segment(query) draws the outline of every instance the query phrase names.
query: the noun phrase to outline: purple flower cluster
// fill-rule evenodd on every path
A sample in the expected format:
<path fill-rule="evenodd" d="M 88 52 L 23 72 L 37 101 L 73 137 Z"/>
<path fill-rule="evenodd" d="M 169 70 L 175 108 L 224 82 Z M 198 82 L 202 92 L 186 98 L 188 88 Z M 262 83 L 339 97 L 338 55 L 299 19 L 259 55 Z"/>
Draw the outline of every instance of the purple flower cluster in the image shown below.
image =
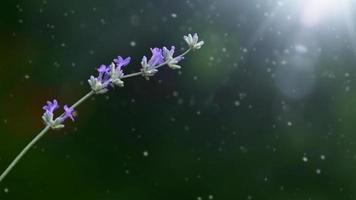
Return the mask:
<path fill-rule="evenodd" d="M 43 105 L 43 110 L 46 110 L 44 111 L 52 114 L 53 114 L 54 111 L 59 108 L 57 100 L 54 99 L 53 102 L 49 101 L 47 101 L 47 103 L 44 107 Z"/>
<path fill-rule="evenodd" d="M 61 128 L 65 126 L 62 124 L 65 120 L 69 118 L 73 121 L 74 121 L 73 112 L 74 111 L 73 108 L 69 107 L 66 105 L 64 105 L 63 110 L 64 108 L 64 113 L 60 116 L 55 119 L 53 118 L 54 116 L 54 111 L 58 109 L 59 107 L 57 100 L 54 99 L 51 103 L 51 101 L 47 101 L 47 104 L 43 106 L 43 110 L 45 111 L 42 117 L 43 120 L 45 124 L 50 126 L 54 129 Z"/>
<path fill-rule="evenodd" d="M 130 57 L 125 58 L 125 59 L 120 56 L 119 56 L 109 65 L 110 66 L 102 65 L 97 69 L 98 73 L 98 77 L 91 76 L 88 82 L 92 89 L 96 94 L 101 94 L 105 93 L 109 90 L 107 89 L 110 84 L 119 86 L 123 86 L 123 81 L 122 83 L 121 79 L 124 75 L 122 68 L 123 67 L 129 64 L 131 59 Z"/>
<path fill-rule="evenodd" d="M 156 47 L 157 48 L 152 48 L 150 49 L 152 54 L 150 59 L 147 62 L 147 57 L 143 56 L 141 63 L 142 67 L 141 70 L 142 74 L 147 80 L 156 73 L 159 72 L 157 68 L 163 65 L 168 64 L 169 67 L 173 69 L 179 69 L 180 67 L 177 63 L 184 58 L 179 56 L 175 58 L 173 58 L 174 50 L 175 52 L 175 48 L 173 45 L 169 51 L 165 46 L 161 49 Z"/>
<path fill-rule="evenodd" d="M 171 47 L 170 51 L 168 48 L 164 47 L 163 48 L 163 55 L 168 65 L 171 69 L 180 69 L 181 67 L 182 66 L 178 65 L 179 62 L 185 58 L 183 56 L 179 56 L 175 57 L 174 58 L 175 46 L 171 46 Z"/>
<path fill-rule="evenodd" d="M 164 63 L 164 58 L 162 54 L 162 49 L 158 48 L 150 48 L 152 55 L 150 59 L 148 61 L 146 56 L 143 56 L 141 63 L 142 66 L 141 71 L 143 76 L 148 80 L 150 79 L 148 78 L 154 75 L 154 74 L 158 72 L 157 67 L 163 63 Z"/>
<path fill-rule="evenodd" d="M 131 59 L 130 57 L 125 58 L 125 59 L 120 56 L 117 57 L 117 58 L 113 60 L 113 62 L 110 67 L 110 71 L 109 73 L 111 80 L 112 84 L 118 86 L 123 87 L 124 85 L 123 81 L 121 80 L 124 75 L 122 68 L 122 67 L 126 66 L 130 63 Z"/>

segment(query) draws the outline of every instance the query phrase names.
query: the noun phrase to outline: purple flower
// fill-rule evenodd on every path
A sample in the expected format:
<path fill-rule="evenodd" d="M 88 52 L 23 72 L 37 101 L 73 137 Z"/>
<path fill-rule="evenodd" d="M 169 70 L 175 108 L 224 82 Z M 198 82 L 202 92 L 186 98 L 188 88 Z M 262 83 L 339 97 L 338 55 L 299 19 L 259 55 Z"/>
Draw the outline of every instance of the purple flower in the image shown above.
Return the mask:
<path fill-rule="evenodd" d="M 131 59 L 130 57 L 125 58 L 125 59 L 120 56 L 118 56 L 115 60 L 114 58 L 114 62 L 117 68 L 115 69 L 120 70 L 121 70 L 121 67 L 128 65 L 130 63 Z"/>
<path fill-rule="evenodd" d="M 73 109 L 73 108 L 67 106 L 67 105 L 63 105 L 65 106 L 63 107 L 65 112 L 63 116 L 61 117 L 62 121 L 64 121 L 68 118 L 70 118 L 73 122 L 74 120 L 74 118 L 72 114 L 74 110 Z"/>
<path fill-rule="evenodd" d="M 107 88 L 110 83 L 110 77 L 109 73 L 110 71 L 110 67 L 108 67 L 105 65 L 101 65 L 97 70 L 99 74 L 98 73 L 98 77 L 90 76 L 90 78 L 88 81 L 88 82 L 92 89 L 96 94 L 102 94 L 108 91 L 108 89 Z"/>
<path fill-rule="evenodd" d="M 150 79 L 148 78 L 152 76 L 157 72 L 158 72 L 157 68 L 160 64 L 164 63 L 164 57 L 162 54 L 162 49 L 158 48 L 150 48 L 152 55 L 149 61 L 147 61 L 147 57 L 145 56 L 143 56 L 141 63 L 142 67 L 141 71 L 143 76 L 148 80 Z"/>
<path fill-rule="evenodd" d="M 59 107 L 58 104 L 57 100 L 55 99 L 54 98 L 53 102 L 49 101 L 46 102 L 48 103 L 44 106 L 43 107 L 43 111 L 44 109 L 46 113 L 47 112 L 53 114 L 54 111 Z"/>
<path fill-rule="evenodd" d="M 124 58 L 120 56 L 117 57 L 117 58 L 113 60 L 113 62 L 110 66 L 110 70 L 109 74 L 111 81 L 112 85 L 115 86 L 123 87 L 124 86 L 124 82 L 121 80 L 124 76 L 124 74 L 122 68 L 123 67 L 129 64 L 131 59 L 130 57 Z"/>
<path fill-rule="evenodd" d="M 109 77 L 108 72 L 110 71 L 110 67 L 106 67 L 108 66 L 102 64 L 97 70 L 99 74 L 97 78 L 98 78 L 98 79 L 102 84 L 106 83 L 109 79 Z"/>
<path fill-rule="evenodd" d="M 152 55 L 149 61 L 148 60 L 148 65 L 153 68 L 154 67 L 163 63 L 164 62 L 164 58 L 162 54 L 162 49 L 158 48 L 152 48 L 150 49 L 152 54 Z"/>
<path fill-rule="evenodd" d="M 67 106 L 67 105 L 64 106 L 64 110 L 65 112 L 60 116 L 54 119 L 54 111 L 59 108 L 57 100 L 53 100 L 53 102 L 49 101 L 47 101 L 47 103 L 43 108 L 45 111 L 42 117 L 43 120 L 46 125 L 51 127 L 53 129 L 59 129 L 64 127 L 64 125 L 62 124 L 67 118 L 71 118 L 74 122 L 74 118 L 72 114 L 73 113 L 73 109 L 72 108 Z"/>

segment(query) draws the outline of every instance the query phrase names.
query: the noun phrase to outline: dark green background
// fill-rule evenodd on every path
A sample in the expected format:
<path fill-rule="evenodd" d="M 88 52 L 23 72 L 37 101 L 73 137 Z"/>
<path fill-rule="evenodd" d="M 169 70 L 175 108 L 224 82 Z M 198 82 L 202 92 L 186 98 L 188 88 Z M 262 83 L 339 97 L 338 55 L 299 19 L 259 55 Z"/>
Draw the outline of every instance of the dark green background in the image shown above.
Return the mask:
<path fill-rule="evenodd" d="M 150 200 L 260 199 L 267 200 L 331 200 L 356 199 L 356 91 L 355 32 L 350 31 L 345 24 L 332 20 L 313 28 L 302 27 L 298 21 L 298 8 L 289 8 L 288 4 L 278 10 L 278 1 L 249 0 L 130 0 L 102 1 L 7 0 L 1 2 L 0 13 L 0 165 L 1 172 L 25 145 L 42 129 L 42 105 L 48 100 L 55 98 L 62 104 L 72 104 L 89 90 L 86 80 L 101 63 L 109 64 L 118 54 L 132 57 L 132 64 L 125 69 L 127 73 L 137 71 L 142 55 L 149 55 L 149 48 L 176 45 L 181 53 L 186 47 L 182 38 L 184 34 L 197 32 L 206 43 L 202 49 L 187 56 L 180 71 L 163 68 L 150 82 L 138 77 L 125 80 L 125 87 L 91 99 L 77 109 L 76 123 L 68 121 L 64 130 L 49 132 L 24 158 L 0 185 L 0 200 L 29 199 L 41 199 Z M 308 46 L 309 52 L 300 55 L 293 49 L 298 42 Z M 355 25 L 355 9 L 351 7 L 351 25 Z M 286 20 L 289 15 L 293 20 Z M 130 45 L 133 40 L 137 45 Z"/>

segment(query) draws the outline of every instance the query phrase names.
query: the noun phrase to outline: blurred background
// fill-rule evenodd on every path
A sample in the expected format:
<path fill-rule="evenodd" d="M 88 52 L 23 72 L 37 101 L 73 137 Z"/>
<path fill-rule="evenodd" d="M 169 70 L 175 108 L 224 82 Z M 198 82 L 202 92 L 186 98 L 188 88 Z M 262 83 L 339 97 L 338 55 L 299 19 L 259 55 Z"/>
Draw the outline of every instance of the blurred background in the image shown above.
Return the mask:
<path fill-rule="evenodd" d="M 126 79 L 124 88 L 117 88 L 104 95 L 94 97 L 78 108 L 76 122 L 67 121 L 65 129 L 48 133 L 24 158 L 0 185 L 0 200 L 37 199 L 153 200 L 166 199 L 182 200 L 241 199 L 286 200 L 331 200 L 356 199 L 356 58 L 356 20 L 355 0 L 190 0 L 174 1 L 155 0 L 75 1 L 42 0 L 2 0 L 0 15 L 0 170 L 4 170 L 25 145 L 43 128 L 41 117 L 43 104 L 48 100 L 57 99 L 61 105 L 71 104 L 89 91 L 87 80 L 100 64 L 109 64 L 116 55 L 132 56 L 132 64 L 125 68 L 126 74 L 140 69 L 140 61 L 143 55 L 150 55 L 149 48 L 176 45 L 180 53 L 186 49 L 182 36 L 196 31 L 206 44 L 201 50 L 190 53 L 182 63 L 183 69 L 175 71 L 165 68 L 148 82 L 141 77 Z"/>

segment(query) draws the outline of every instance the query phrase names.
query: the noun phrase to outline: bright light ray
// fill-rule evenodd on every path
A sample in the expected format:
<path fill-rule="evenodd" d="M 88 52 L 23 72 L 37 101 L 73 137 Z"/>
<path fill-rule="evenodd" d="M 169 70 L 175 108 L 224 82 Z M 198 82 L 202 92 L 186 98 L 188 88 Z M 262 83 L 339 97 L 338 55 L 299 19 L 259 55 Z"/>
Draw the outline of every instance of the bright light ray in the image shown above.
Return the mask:
<path fill-rule="evenodd" d="M 319 24 L 324 20 L 326 20 L 331 17 L 340 17 L 344 14 L 345 10 L 349 6 L 349 1 L 347 0 L 306 0 L 303 4 L 301 14 L 301 21 L 304 26 L 309 27 L 313 27 Z"/>
<path fill-rule="evenodd" d="M 350 5 L 345 4 L 344 7 L 345 11 L 346 11 L 344 15 L 344 20 L 346 24 L 348 30 L 349 38 L 350 38 L 352 47 L 355 55 L 356 55 L 356 30 L 354 25 L 355 23 L 354 19 L 356 19 L 356 15 L 351 12 L 351 8 Z"/>
<path fill-rule="evenodd" d="M 268 18 L 267 20 L 263 21 L 263 22 L 251 37 L 249 41 L 248 42 L 248 48 L 251 48 L 259 39 L 266 31 L 274 22 L 272 18 Z M 275 8 L 271 13 L 275 14 L 279 12 L 282 8 L 279 6 Z"/>

